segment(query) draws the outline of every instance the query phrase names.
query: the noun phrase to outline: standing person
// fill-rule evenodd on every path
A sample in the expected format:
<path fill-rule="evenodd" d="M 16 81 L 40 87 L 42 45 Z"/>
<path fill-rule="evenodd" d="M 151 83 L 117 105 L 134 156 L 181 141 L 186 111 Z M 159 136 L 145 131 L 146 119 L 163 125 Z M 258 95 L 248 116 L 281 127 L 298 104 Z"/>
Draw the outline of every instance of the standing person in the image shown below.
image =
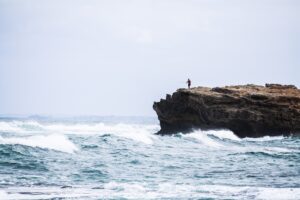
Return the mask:
<path fill-rule="evenodd" d="M 189 77 L 187 81 L 188 87 L 189 90 L 191 85 L 191 80 L 190 81 Z"/>

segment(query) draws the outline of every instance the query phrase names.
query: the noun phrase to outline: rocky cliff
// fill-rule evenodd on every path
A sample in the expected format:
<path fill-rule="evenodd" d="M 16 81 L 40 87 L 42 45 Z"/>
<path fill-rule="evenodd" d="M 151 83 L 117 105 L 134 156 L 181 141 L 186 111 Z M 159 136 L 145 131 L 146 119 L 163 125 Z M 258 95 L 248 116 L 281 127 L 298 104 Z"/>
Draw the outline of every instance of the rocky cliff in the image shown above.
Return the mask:
<path fill-rule="evenodd" d="M 201 128 L 202 130 L 215 129 L 228 129 L 232 131 L 239 137 L 255 137 L 283 135 L 300 134 L 300 90 L 292 85 L 266 84 L 265 86 L 251 85 L 242 85 L 211 88 L 205 87 L 197 87 L 190 89 L 179 89 L 171 95 L 167 95 L 165 100 L 161 98 L 160 102 L 155 102 L 153 107 L 157 114 L 161 127 L 159 134 L 170 134 L 178 132 L 188 132 L 194 129 Z"/>

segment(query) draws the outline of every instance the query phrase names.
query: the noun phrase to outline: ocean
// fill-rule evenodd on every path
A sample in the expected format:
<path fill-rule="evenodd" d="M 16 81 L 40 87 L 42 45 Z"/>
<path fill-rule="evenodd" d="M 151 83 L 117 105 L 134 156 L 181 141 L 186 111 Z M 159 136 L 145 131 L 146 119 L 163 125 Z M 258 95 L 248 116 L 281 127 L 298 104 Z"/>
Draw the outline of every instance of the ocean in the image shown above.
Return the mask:
<path fill-rule="evenodd" d="M 171 136 L 160 136 L 154 134 L 160 129 L 158 120 L 154 117 L 47 117 L 40 116 L 22 117 L 9 117 L 1 116 L 0 121 L 0 200 L 49 199 L 82 199 L 86 200 L 93 199 L 271 199 L 300 199 L 300 137 L 276 137 L 248 138 L 240 139 L 229 130 L 207 131 L 195 130 L 187 135 L 179 133 Z"/>

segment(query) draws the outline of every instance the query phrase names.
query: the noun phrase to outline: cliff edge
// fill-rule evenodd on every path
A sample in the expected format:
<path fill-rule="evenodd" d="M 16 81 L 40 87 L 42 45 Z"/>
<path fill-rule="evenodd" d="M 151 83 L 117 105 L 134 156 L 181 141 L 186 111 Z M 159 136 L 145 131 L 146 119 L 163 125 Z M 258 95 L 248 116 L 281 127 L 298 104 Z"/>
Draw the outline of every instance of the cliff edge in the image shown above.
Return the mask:
<path fill-rule="evenodd" d="M 249 84 L 247 85 L 241 85 L 211 88 L 205 87 L 197 87 L 189 89 L 179 89 L 171 95 L 167 94 L 166 99 L 162 99 L 158 102 L 154 102 L 153 108 L 156 112 L 162 129 L 157 133 L 162 134 L 170 134 L 180 132 L 184 133 L 199 128 L 203 130 L 215 129 L 228 129 L 232 131 L 239 137 L 255 137 L 285 135 L 300 135 L 300 90 L 296 87 L 292 85 L 268 84 L 261 86 Z"/>

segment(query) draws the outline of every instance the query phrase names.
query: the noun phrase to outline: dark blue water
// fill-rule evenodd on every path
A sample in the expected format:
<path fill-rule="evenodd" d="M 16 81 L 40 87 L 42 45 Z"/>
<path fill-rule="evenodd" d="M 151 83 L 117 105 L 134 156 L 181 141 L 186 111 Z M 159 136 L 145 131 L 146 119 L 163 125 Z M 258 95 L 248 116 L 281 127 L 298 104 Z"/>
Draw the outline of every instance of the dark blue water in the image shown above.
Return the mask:
<path fill-rule="evenodd" d="M 172 136 L 158 136 L 153 134 L 160 129 L 156 118 L 132 117 L 88 117 L 66 118 L 52 118 L 35 116 L 28 118 L 0 118 L 0 199 L 138 199 L 300 199 L 300 137 L 267 137 L 255 139 L 239 139 L 231 131 L 196 131 L 185 135 L 179 134 Z"/>

